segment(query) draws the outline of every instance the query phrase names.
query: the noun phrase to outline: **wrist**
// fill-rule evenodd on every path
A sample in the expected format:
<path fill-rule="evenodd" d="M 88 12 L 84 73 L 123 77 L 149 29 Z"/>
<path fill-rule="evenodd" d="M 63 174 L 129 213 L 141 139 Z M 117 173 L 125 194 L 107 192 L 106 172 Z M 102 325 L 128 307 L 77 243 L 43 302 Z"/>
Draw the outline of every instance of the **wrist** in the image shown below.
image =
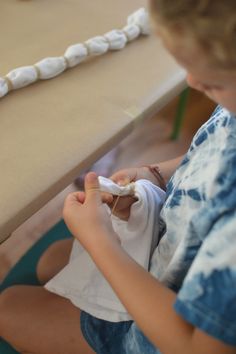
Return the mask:
<path fill-rule="evenodd" d="M 86 249 L 88 253 L 92 256 L 92 258 L 100 256 L 103 257 L 108 253 L 106 252 L 111 252 L 116 248 L 121 246 L 120 240 L 117 234 L 113 231 L 110 232 L 106 231 L 99 231 L 101 232 L 96 232 L 96 237 L 91 239 L 89 243 L 87 238 L 87 243 L 83 243 L 83 245 Z"/>
<path fill-rule="evenodd" d="M 165 191 L 166 191 L 166 182 L 164 178 L 161 170 L 159 165 L 155 164 L 150 164 L 152 165 L 146 165 L 142 167 L 146 168 L 149 172 L 154 178 L 156 183 L 159 187 Z"/>
<path fill-rule="evenodd" d="M 107 238 L 101 242 L 98 242 L 96 246 L 91 248 L 90 247 L 89 253 L 94 262 L 97 266 L 102 272 L 102 273 L 106 272 L 108 267 L 112 267 L 111 266 L 114 260 L 118 258 L 125 252 L 121 245 L 121 243 L 117 235 L 116 234 L 116 238 L 111 236 Z"/>

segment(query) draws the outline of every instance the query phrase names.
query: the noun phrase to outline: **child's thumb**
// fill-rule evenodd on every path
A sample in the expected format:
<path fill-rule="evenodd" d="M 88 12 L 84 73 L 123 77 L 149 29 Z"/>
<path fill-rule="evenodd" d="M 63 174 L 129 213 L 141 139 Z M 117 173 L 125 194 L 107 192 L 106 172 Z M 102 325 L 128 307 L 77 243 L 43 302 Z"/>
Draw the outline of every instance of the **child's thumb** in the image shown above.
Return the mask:
<path fill-rule="evenodd" d="M 85 188 L 86 200 L 90 199 L 94 199 L 100 202 L 101 202 L 101 196 L 99 183 L 97 175 L 93 172 L 91 172 L 87 174 L 85 178 Z"/>

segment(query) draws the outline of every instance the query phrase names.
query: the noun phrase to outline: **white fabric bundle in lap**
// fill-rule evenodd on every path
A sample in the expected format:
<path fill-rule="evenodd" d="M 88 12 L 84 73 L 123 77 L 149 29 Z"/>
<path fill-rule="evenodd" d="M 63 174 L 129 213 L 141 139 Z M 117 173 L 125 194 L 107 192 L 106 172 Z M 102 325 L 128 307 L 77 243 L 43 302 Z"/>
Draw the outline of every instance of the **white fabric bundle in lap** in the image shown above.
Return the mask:
<path fill-rule="evenodd" d="M 60 272 L 45 285 L 46 289 L 69 299 L 74 305 L 98 318 L 113 322 L 130 320 L 131 318 L 106 280 L 96 266 L 90 257 L 77 240 L 75 240 L 73 246 L 69 262 Z M 99 177 L 100 189 L 115 195 L 136 195 L 137 201 L 132 205 L 130 216 L 128 221 L 123 221 L 113 215 L 111 217 L 113 227 L 120 239 L 122 246 L 131 257 L 147 270 L 149 266 L 150 257 L 158 242 L 159 224 L 159 213 L 165 199 L 165 192 L 147 180 L 140 180 L 123 187 L 119 186 L 110 180 L 103 177 Z M 110 209 L 104 203 L 104 207 L 110 215 Z"/>
<path fill-rule="evenodd" d="M 89 57 L 103 54 L 110 50 L 120 50 L 124 48 L 128 42 L 133 41 L 141 35 L 148 35 L 150 31 L 149 17 L 147 11 L 143 8 L 141 8 L 128 17 L 127 24 L 122 30 L 113 30 L 102 36 L 97 36 L 90 39 L 83 43 L 79 43 L 68 47 L 63 56 L 46 58 L 33 65 L 16 68 L 11 71 L 4 77 L 0 77 L 0 97 L 5 96 L 9 91 L 25 87 L 39 80 L 44 80 L 53 78 L 60 74 L 68 68 L 71 68 L 79 64 Z"/>

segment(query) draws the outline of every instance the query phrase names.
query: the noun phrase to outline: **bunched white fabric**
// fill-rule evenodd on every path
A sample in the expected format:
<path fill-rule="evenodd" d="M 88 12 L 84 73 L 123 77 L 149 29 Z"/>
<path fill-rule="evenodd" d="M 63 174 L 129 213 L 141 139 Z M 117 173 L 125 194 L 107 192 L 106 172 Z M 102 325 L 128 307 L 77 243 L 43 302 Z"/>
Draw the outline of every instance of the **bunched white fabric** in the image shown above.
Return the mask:
<path fill-rule="evenodd" d="M 101 55 L 110 50 L 120 50 L 124 48 L 128 42 L 132 41 L 142 34 L 147 35 L 150 33 L 149 16 L 147 12 L 143 7 L 128 17 L 127 24 L 122 30 L 113 30 L 101 36 L 97 36 L 88 40 L 84 43 L 75 44 L 67 48 L 63 56 L 46 58 L 31 66 L 26 66 L 17 68 L 11 71 L 4 77 L 0 77 L 0 97 L 5 96 L 9 91 L 21 88 L 29 85 L 39 80 L 50 79 L 59 75 L 68 68 L 71 68 L 79 64 L 91 56 Z"/>
<path fill-rule="evenodd" d="M 106 280 L 96 266 L 88 254 L 76 239 L 73 246 L 69 262 L 60 272 L 45 285 L 46 289 L 68 299 L 77 307 L 98 318 L 113 322 L 126 321 L 132 319 Z M 151 255 L 156 247 L 159 235 L 159 213 L 165 199 L 165 192 L 147 180 L 140 180 L 123 187 L 119 186 L 110 180 L 103 177 L 99 177 L 100 187 L 101 191 L 112 193 L 114 195 L 135 195 L 137 201 L 132 205 L 130 216 L 128 221 L 123 221 L 113 215 L 111 217 L 112 224 L 115 231 L 120 239 L 122 246 L 131 257 L 144 268 L 148 270 Z M 111 213 L 110 209 L 104 204 L 107 213 Z"/>

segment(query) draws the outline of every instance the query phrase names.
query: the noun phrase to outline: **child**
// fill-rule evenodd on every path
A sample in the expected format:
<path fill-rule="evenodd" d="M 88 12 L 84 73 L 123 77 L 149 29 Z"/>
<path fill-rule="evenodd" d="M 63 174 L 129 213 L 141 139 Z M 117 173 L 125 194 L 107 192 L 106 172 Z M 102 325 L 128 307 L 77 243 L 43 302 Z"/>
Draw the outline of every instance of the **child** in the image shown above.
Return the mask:
<path fill-rule="evenodd" d="M 232 112 L 236 113 L 236 2 L 232 0 L 201 0 L 197 1 L 183 0 L 151 0 L 151 6 L 159 35 L 167 48 L 187 71 L 189 85 L 202 91 L 225 108 L 218 107 L 209 121 L 203 125 L 195 136 L 188 152 L 180 164 L 180 158 L 159 165 L 166 181 L 174 173 L 167 186 L 167 198 L 161 213 L 160 234 L 161 239 L 153 255 L 150 274 L 132 260 L 121 247 L 110 221 L 103 208 L 96 175 L 92 173 L 88 174 L 85 181 L 85 193 L 75 193 L 68 196 L 64 208 L 64 219 L 73 234 L 85 248 L 116 293 L 134 321 L 114 323 L 100 320 L 80 311 L 65 299 L 52 294 L 39 287 L 13 287 L 0 294 L 0 335 L 22 352 L 41 354 L 87 354 L 95 352 L 101 354 L 146 354 L 171 353 L 229 354 L 236 353 L 236 172 L 236 118 Z M 117 182 L 143 178 L 159 181 L 157 170 L 150 167 L 122 170 L 111 178 Z M 62 257 L 56 258 L 55 254 L 60 254 L 62 243 L 49 251 L 54 260 L 54 270 L 43 275 L 42 266 L 49 262 L 49 254 L 43 258 L 38 270 L 45 280 L 66 264 Z M 127 215 L 133 200 L 123 200 L 118 210 L 120 214 Z M 107 202 L 107 196 L 102 198 Z M 63 245 L 69 249 L 70 245 Z"/>

